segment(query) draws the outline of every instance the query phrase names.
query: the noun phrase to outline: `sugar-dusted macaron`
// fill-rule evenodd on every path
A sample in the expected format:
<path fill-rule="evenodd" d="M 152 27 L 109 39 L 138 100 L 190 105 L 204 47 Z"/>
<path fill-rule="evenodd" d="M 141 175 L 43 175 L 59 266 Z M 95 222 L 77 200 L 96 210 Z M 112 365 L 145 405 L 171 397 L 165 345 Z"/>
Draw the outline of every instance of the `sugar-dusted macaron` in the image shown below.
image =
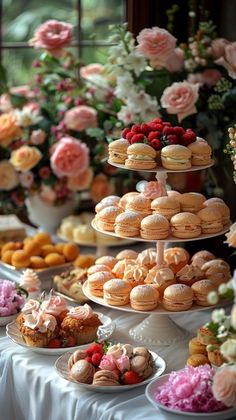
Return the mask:
<path fill-rule="evenodd" d="M 192 153 L 191 160 L 192 165 L 195 166 L 200 166 L 209 165 L 211 162 L 212 149 L 208 143 L 204 140 L 197 138 L 197 140 L 189 145 L 188 148 Z"/>
<path fill-rule="evenodd" d="M 114 206 L 118 206 L 119 200 L 120 202 L 120 197 L 115 195 L 111 195 L 102 199 L 95 207 L 95 212 L 97 213 L 101 211 L 103 209 L 107 207 Z"/>
<path fill-rule="evenodd" d="M 194 300 L 198 306 L 209 306 L 211 305 L 209 301 L 208 300 L 208 294 L 211 292 L 216 290 L 216 287 L 212 281 L 208 279 L 204 279 L 196 282 L 190 287 L 192 288 L 194 295 Z"/>
<path fill-rule="evenodd" d="M 158 304 L 158 300 L 159 296 L 158 291 L 150 285 L 145 284 L 147 285 L 140 285 L 133 288 L 130 294 L 130 304 L 133 309 L 140 311 L 147 311 L 152 310 L 156 308 Z"/>
<path fill-rule="evenodd" d="M 141 214 L 136 212 L 127 210 L 116 217 L 114 227 L 115 233 L 121 236 L 126 237 L 138 237 L 140 233 L 140 226 L 142 218 Z"/>
<path fill-rule="evenodd" d="M 139 213 L 144 216 L 143 217 L 148 215 L 151 214 L 151 201 L 147 198 L 141 194 L 138 195 L 129 197 L 127 200 L 126 205 L 126 210 L 131 210 Z"/>
<path fill-rule="evenodd" d="M 91 384 L 92 383 L 95 370 L 94 366 L 92 364 L 85 360 L 78 360 L 77 362 L 72 365 L 70 372 L 70 376 L 75 380 L 81 383 Z"/>
<path fill-rule="evenodd" d="M 117 261 L 117 259 L 115 257 L 108 255 L 104 256 L 103 256 L 96 259 L 95 264 L 96 265 L 104 264 L 106 266 L 111 269 L 113 268 Z"/>
<path fill-rule="evenodd" d="M 187 147 L 180 145 L 175 144 L 177 145 L 169 145 L 162 148 L 161 153 L 161 158 L 162 166 L 167 169 L 174 170 L 179 170 L 190 169 L 191 167 L 191 157 L 192 153 Z"/>
<path fill-rule="evenodd" d="M 193 303 L 193 299 L 194 295 L 192 290 L 189 286 L 181 284 L 175 284 L 168 286 L 164 291 L 162 303 L 162 304 L 164 308 L 170 311 L 182 311 L 187 310 L 191 307 Z"/>
<path fill-rule="evenodd" d="M 141 222 L 141 229 L 140 234 L 143 239 L 156 240 L 160 239 L 164 239 L 168 237 L 169 233 L 170 226 L 168 221 L 164 216 L 156 214 L 155 214 L 145 217 Z"/>
<path fill-rule="evenodd" d="M 109 153 L 109 160 L 113 163 L 124 164 L 126 159 L 127 159 L 127 148 L 128 148 L 130 144 L 129 143 L 126 139 L 122 138 L 109 143 L 108 149 Z"/>
<path fill-rule="evenodd" d="M 176 273 L 180 270 L 188 263 L 190 259 L 190 255 L 189 254 L 184 248 L 180 247 L 172 247 L 165 250 L 164 251 L 164 260 L 168 267 L 172 269 L 174 273 Z"/>
<path fill-rule="evenodd" d="M 204 203 L 204 206 L 209 207 L 209 206 L 214 208 L 220 212 L 221 213 L 223 226 L 227 226 L 229 224 L 230 220 L 230 210 L 228 206 L 224 203 L 223 203 L 216 201 L 215 202 L 208 200 L 207 199 Z"/>
<path fill-rule="evenodd" d="M 210 206 L 202 209 L 197 213 L 197 215 L 201 220 L 201 225 L 202 233 L 207 234 L 213 234 L 219 232 L 223 230 L 223 226 L 221 213 L 215 208 Z"/>
<path fill-rule="evenodd" d="M 129 198 L 133 197 L 138 196 L 141 194 L 137 192 L 129 192 L 125 194 L 121 197 L 121 198 L 118 205 L 119 205 L 119 207 L 123 210 L 127 209 L 126 208 L 126 205 Z"/>
<path fill-rule="evenodd" d="M 168 190 L 167 192 L 167 196 L 173 199 L 174 199 L 179 202 L 180 201 L 181 193 L 177 191 L 173 190 Z"/>
<path fill-rule="evenodd" d="M 192 192 L 188 192 L 190 193 L 185 193 L 181 194 L 180 200 L 181 211 L 185 212 L 189 212 L 196 213 L 203 208 L 203 204 L 206 200 L 206 198 L 203 194 Z"/>
<path fill-rule="evenodd" d="M 111 272 L 111 269 L 107 266 L 103 264 L 96 264 L 98 265 L 93 265 L 89 267 L 87 271 L 87 275 L 89 276 L 95 273 L 102 272 L 107 272 L 105 271 Z"/>
<path fill-rule="evenodd" d="M 195 266 L 196 266 L 201 269 L 202 267 L 205 262 L 210 261 L 216 258 L 214 254 L 206 250 L 202 250 L 197 252 L 192 256 L 191 261 L 191 263 Z"/>
<path fill-rule="evenodd" d="M 127 150 L 128 159 L 126 159 L 125 164 L 126 167 L 130 169 L 144 170 L 153 169 L 157 167 L 156 158 L 157 154 L 155 150 L 150 146 L 148 144 L 142 143 L 136 143 L 131 145 L 130 145 Z"/>
<path fill-rule="evenodd" d="M 204 264 L 202 265 L 201 269 L 204 273 L 205 278 L 209 279 L 217 286 L 221 285 L 219 284 L 225 283 L 229 281 L 231 277 L 230 267 L 228 263 L 222 259 L 213 259 L 215 260 L 208 261 Z"/>
<path fill-rule="evenodd" d="M 198 237 L 201 233 L 201 222 L 200 218 L 196 215 L 192 213 L 188 212 L 183 212 L 175 215 L 171 218 L 170 222 L 171 232 L 174 237 L 185 239 Z"/>
<path fill-rule="evenodd" d="M 206 345 L 202 344 L 198 339 L 199 338 L 195 337 L 190 340 L 188 345 L 189 349 L 189 351 L 190 355 L 195 354 L 205 354 L 203 355 L 207 356 L 207 352 Z"/>
<path fill-rule="evenodd" d="M 104 296 L 104 302 L 109 305 L 118 306 L 123 306 L 128 304 L 130 300 L 130 296 L 131 286 L 129 283 L 124 280 L 118 279 L 112 279 L 107 282 L 104 285 L 103 292 L 104 290 L 103 298 Z"/>
<path fill-rule="evenodd" d="M 159 214 L 164 216 L 169 220 L 170 220 L 172 216 L 180 212 L 180 205 L 178 201 L 174 199 L 167 196 L 162 196 L 164 197 L 159 197 L 155 199 L 151 202 L 151 208 L 154 214 Z"/>
<path fill-rule="evenodd" d="M 87 280 L 90 293 L 95 296 L 102 297 L 103 295 L 103 287 L 106 282 L 114 277 L 112 273 L 107 271 L 99 271 L 101 272 L 96 272 L 88 276 L 88 280 Z"/>
<path fill-rule="evenodd" d="M 104 386 L 108 387 L 113 386 L 120 386 L 118 375 L 114 372 L 110 370 L 109 370 L 101 369 L 103 370 L 98 370 L 94 375 L 92 385 L 97 386 L 103 387 Z"/>
<path fill-rule="evenodd" d="M 95 218 L 96 224 L 99 230 L 100 229 L 106 231 L 114 231 L 114 225 L 116 217 L 123 211 L 118 207 L 116 206 L 108 206 L 110 207 L 103 208 L 100 212 L 96 214 Z"/>
<path fill-rule="evenodd" d="M 138 253 L 135 251 L 131 249 L 125 249 L 121 251 L 116 255 L 116 259 L 118 260 L 129 259 L 136 259 L 138 257 Z"/>

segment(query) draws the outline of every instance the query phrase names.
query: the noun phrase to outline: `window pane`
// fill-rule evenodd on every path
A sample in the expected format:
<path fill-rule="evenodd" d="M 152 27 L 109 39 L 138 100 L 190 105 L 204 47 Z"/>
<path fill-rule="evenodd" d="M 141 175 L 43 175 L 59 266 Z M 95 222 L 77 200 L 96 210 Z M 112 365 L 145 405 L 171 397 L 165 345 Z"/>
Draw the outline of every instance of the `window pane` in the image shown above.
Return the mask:
<path fill-rule="evenodd" d="M 97 62 L 102 63 L 100 64 L 105 64 L 107 60 L 108 54 L 108 47 L 83 47 L 82 51 L 81 52 L 81 58 L 83 63 L 86 64 Z"/>

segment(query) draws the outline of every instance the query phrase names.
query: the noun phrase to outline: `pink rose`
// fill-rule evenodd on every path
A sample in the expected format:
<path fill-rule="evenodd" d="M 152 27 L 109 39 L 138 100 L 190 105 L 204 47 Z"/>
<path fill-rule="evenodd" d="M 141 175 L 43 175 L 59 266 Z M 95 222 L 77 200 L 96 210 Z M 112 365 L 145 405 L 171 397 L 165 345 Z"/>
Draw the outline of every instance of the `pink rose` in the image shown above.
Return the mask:
<path fill-rule="evenodd" d="M 229 41 L 223 38 L 215 38 L 217 39 L 213 40 L 211 47 L 211 53 L 214 59 L 217 59 L 223 56 L 224 56 L 225 52 L 225 48 L 229 42 Z"/>
<path fill-rule="evenodd" d="M 46 137 L 46 133 L 43 130 L 39 129 L 37 130 L 33 130 L 31 134 L 30 141 L 31 143 L 35 145 L 39 145 L 44 143 Z"/>
<path fill-rule="evenodd" d="M 7 113 L 11 111 L 12 111 L 12 107 L 9 96 L 8 94 L 2 94 L 0 97 L 0 111 L 3 113 Z"/>
<path fill-rule="evenodd" d="M 121 357 L 117 358 L 115 362 L 117 367 L 122 373 L 128 370 L 130 370 L 130 361 L 128 356 L 126 355 L 122 355 Z"/>
<path fill-rule="evenodd" d="M 220 57 L 217 61 L 216 59 L 215 63 L 221 65 L 227 69 L 229 76 L 233 78 L 234 79 L 236 79 L 236 42 L 234 42 L 227 45 L 226 45 L 225 49 L 225 53 L 224 57 Z"/>
<path fill-rule="evenodd" d="M 85 144 L 78 140 L 72 137 L 68 136 L 62 138 L 55 146 L 51 155 L 50 162 L 52 170 L 59 178 L 64 177 L 68 177 L 77 176 L 82 173 L 87 169 L 89 162 L 89 149 Z"/>
<path fill-rule="evenodd" d="M 34 180 L 34 176 L 32 172 L 30 171 L 26 172 L 24 172 L 19 175 L 20 184 L 25 188 L 30 188 L 32 185 Z"/>
<path fill-rule="evenodd" d="M 23 96 L 28 99 L 34 98 L 35 97 L 35 93 L 29 88 L 30 87 L 26 85 L 23 85 L 19 86 L 15 86 L 10 88 L 10 93 L 14 95 L 18 95 Z"/>
<path fill-rule="evenodd" d="M 108 177 L 103 174 L 99 174 L 94 177 L 91 187 L 90 192 L 92 200 L 96 203 L 100 201 L 103 198 L 113 193 L 113 187 L 109 182 Z"/>
<path fill-rule="evenodd" d="M 91 63 L 90 65 L 84 66 L 80 68 L 80 74 L 82 78 L 87 79 L 90 77 L 88 76 L 94 75 L 101 74 L 104 68 L 104 66 L 98 63 Z"/>
<path fill-rule="evenodd" d="M 33 38 L 29 43 L 36 48 L 40 48 L 45 49 L 53 55 L 60 55 L 62 52 L 64 47 L 68 46 L 71 42 L 72 38 L 72 25 L 67 23 L 55 20 L 48 20 L 37 28 L 34 34 Z"/>
<path fill-rule="evenodd" d="M 193 84 L 197 83 L 201 84 L 205 84 L 210 87 L 213 86 L 217 85 L 216 84 L 222 76 L 222 74 L 219 70 L 215 69 L 207 69 L 200 73 L 192 73 L 188 75 L 187 80 L 189 83 Z"/>
<path fill-rule="evenodd" d="M 145 197 L 151 200 L 153 200 L 156 198 L 167 195 L 166 194 L 166 191 L 162 183 L 157 181 L 150 181 L 145 185 L 144 190 L 142 193 Z"/>
<path fill-rule="evenodd" d="M 103 369 L 111 371 L 115 370 L 116 368 L 115 358 L 111 355 L 103 355 L 103 356 L 99 365 L 99 368 L 103 370 Z"/>
<path fill-rule="evenodd" d="M 182 70 L 184 65 L 184 54 L 182 49 L 178 48 L 177 47 L 169 57 L 166 63 L 166 69 L 171 72 L 178 72 Z"/>
<path fill-rule="evenodd" d="M 236 406 L 236 365 L 227 365 L 217 370 L 213 378 L 213 383 L 212 388 L 213 394 L 216 399 L 217 400 L 222 402 L 228 407 Z"/>
<path fill-rule="evenodd" d="M 68 178 L 67 184 L 67 188 L 72 191 L 82 191 L 88 189 L 92 181 L 93 177 L 93 170 L 89 167 L 82 173 L 75 177 L 72 177 Z"/>
<path fill-rule="evenodd" d="M 186 81 L 182 82 L 175 82 L 169 87 L 165 89 L 161 98 L 161 103 L 162 107 L 166 109 L 169 114 L 177 114 L 179 122 L 188 116 L 197 112 L 196 106 L 195 105 L 198 99 L 198 95 L 199 85 L 195 84 L 195 85 L 191 84 Z"/>
<path fill-rule="evenodd" d="M 146 57 L 152 60 L 155 60 L 155 67 L 164 67 L 169 57 L 173 54 L 176 44 L 176 39 L 166 30 L 158 27 L 154 27 L 150 29 L 143 29 L 136 38 L 138 43 L 137 50 L 140 52 Z"/>
<path fill-rule="evenodd" d="M 71 109 L 66 112 L 64 118 L 64 122 L 67 128 L 76 131 L 82 131 L 88 128 L 92 128 L 97 127 L 97 111 L 93 108 L 89 107 L 85 105 L 80 105 L 82 106 L 78 106 Z"/>

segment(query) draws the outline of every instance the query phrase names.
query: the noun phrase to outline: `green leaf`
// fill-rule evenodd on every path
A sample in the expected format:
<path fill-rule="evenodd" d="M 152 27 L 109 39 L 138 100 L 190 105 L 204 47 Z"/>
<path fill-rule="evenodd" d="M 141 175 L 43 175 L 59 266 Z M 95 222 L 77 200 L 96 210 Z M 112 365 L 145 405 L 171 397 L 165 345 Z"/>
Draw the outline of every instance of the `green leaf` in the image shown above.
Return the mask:
<path fill-rule="evenodd" d="M 7 80 L 7 74 L 6 70 L 2 65 L 1 63 L 0 66 L 0 94 L 1 94 L 8 91 Z"/>
<path fill-rule="evenodd" d="M 101 139 L 104 137 L 104 131 L 100 128 L 87 128 L 85 131 L 87 135 L 89 135 L 91 137 Z"/>

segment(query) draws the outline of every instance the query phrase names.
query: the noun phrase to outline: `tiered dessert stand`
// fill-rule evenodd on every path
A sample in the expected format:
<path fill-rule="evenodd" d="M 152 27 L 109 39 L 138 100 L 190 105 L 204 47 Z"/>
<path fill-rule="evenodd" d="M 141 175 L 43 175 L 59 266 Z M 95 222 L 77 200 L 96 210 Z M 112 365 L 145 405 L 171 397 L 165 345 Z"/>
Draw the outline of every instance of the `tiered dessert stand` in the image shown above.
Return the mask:
<path fill-rule="evenodd" d="M 175 317 L 177 315 L 206 310 L 210 308 L 205 307 L 201 307 L 197 305 L 193 305 L 189 310 L 178 312 L 171 312 L 159 307 L 152 311 L 135 311 L 130 305 L 122 306 L 115 306 L 107 305 L 102 298 L 95 297 L 88 291 L 88 283 L 85 282 L 83 290 L 85 294 L 90 300 L 107 307 L 122 311 L 149 315 L 139 324 L 129 330 L 130 336 L 135 340 L 147 345 L 169 345 L 181 341 L 187 337 L 189 333 L 175 323 L 171 317 Z M 171 236 L 166 239 L 160 240 L 148 240 L 137 237 L 128 238 L 134 241 L 152 242 L 156 242 L 157 257 L 156 260 L 157 265 L 161 266 L 164 261 L 164 251 L 165 243 L 178 242 L 185 242 L 205 239 L 220 235 L 224 233 L 228 230 L 228 225 L 225 229 L 218 233 L 209 235 L 205 234 L 202 234 L 198 237 L 191 239 L 184 239 L 184 240 Z M 142 172 L 155 172 L 157 181 L 162 184 L 162 186 L 167 196 L 166 187 L 167 173 L 172 172 L 181 172 L 174 170 L 167 170 L 163 168 L 158 168 L 153 170 L 142 170 Z M 92 222 L 93 228 L 103 233 L 121 238 L 125 238 L 113 232 L 104 231 L 98 228 L 95 219 Z M 211 167 L 213 164 L 213 160 L 208 166 L 196 166 L 189 169 L 181 171 L 183 172 L 188 172 L 205 169 Z M 120 168 L 127 169 L 124 165 L 118 164 L 108 161 L 112 165 Z"/>

